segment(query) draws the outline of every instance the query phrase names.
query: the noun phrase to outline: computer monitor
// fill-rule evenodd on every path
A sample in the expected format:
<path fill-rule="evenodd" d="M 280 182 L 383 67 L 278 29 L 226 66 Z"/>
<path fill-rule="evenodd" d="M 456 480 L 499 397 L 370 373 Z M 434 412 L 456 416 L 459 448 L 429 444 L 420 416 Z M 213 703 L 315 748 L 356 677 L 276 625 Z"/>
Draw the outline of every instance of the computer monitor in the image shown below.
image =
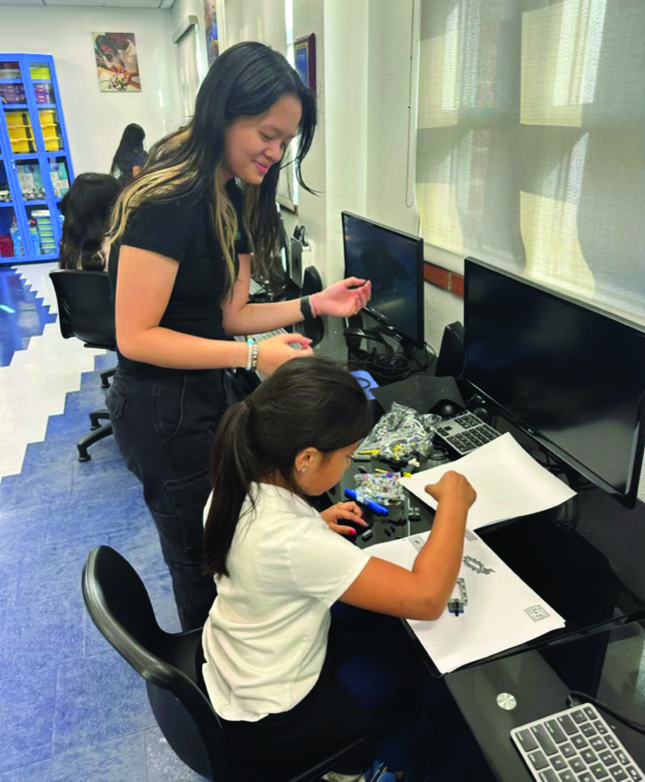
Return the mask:
<path fill-rule="evenodd" d="M 423 239 L 401 232 L 347 212 L 342 212 L 344 242 L 345 276 L 372 280 L 372 298 L 365 310 L 380 322 L 392 328 L 404 339 L 421 348 L 424 343 L 423 305 Z"/>
<path fill-rule="evenodd" d="M 644 445 L 645 333 L 635 325 L 527 280 L 518 278 L 473 259 L 466 259 L 465 272 L 465 378 L 481 394 L 502 408 L 504 415 L 567 464 L 628 507 L 635 506 Z"/>

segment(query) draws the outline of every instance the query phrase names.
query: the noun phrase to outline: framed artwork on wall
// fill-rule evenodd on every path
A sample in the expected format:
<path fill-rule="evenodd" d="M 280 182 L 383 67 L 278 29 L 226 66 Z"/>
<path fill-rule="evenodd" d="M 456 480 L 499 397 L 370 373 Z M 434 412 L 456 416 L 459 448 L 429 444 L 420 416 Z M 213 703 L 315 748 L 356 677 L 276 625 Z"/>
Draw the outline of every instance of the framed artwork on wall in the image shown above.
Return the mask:
<path fill-rule="evenodd" d="M 92 38 L 100 88 L 100 92 L 141 92 L 141 83 L 135 37 L 134 33 L 92 32 Z"/>
<path fill-rule="evenodd" d="M 204 10 L 205 30 L 207 51 L 208 63 L 209 68 L 219 54 L 219 40 L 218 25 L 216 5 L 216 0 L 204 0 Z"/>
<path fill-rule="evenodd" d="M 316 89 L 316 62 L 315 33 L 308 36 L 297 39 L 294 43 L 295 67 L 305 84 L 315 93 Z"/>

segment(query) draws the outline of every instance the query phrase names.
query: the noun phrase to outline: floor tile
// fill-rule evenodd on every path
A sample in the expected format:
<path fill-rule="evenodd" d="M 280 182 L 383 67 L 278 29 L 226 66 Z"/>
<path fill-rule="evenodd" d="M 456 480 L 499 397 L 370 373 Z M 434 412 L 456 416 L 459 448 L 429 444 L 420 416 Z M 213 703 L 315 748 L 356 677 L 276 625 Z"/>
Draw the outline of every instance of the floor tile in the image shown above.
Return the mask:
<path fill-rule="evenodd" d="M 51 782 L 51 772 L 52 764 L 50 760 L 38 763 L 32 764 L 11 770 L 0 774 L 0 782 Z"/>
<path fill-rule="evenodd" d="M 21 602 L 17 611 L 4 611 L 0 617 L 0 681 L 21 674 L 56 665 L 64 661 L 80 657 L 83 652 L 84 620 L 84 606 L 80 588 L 72 593 L 64 595 L 48 595 L 40 599 Z M 38 628 L 38 636 L 34 637 L 34 628 Z"/>
<path fill-rule="evenodd" d="M 57 671 L 53 666 L 4 680 L 0 689 L 0 765 L 0 772 L 46 760 L 51 757 L 54 720 L 54 709 L 56 694 L 56 681 Z"/>
<path fill-rule="evenodd" d="M 78 499 L 90 496 L 94 497 L 109 494 L 113 499 L 115 487 L 126 488 L 139 485 L 137 478 L 128 470 L 122 458 L 107 462 L 75 462 L 72 469 L 72 502 L 76 502 Z"/>
<path fill-rule="evenodd" d="M 56 755 L 52 761 L 49 782 L 77 782 L 87 780 L 93 782 L 146 782 L 146 758 L 144 732 L 138 732 L 119 739 L 75 749 Z"/>
<path fill-rule="evenodd" d="M 172 749 L 158 727 L 145 730 L 145 744 L 147 767 L 147 782 L 199 782 L 205 778 L 195 772 L 182 762 Z"/>
<path fill-rule="evenodd" d="M 119 738 L 154 726 L 156 722 L 150 707 L 143 679 L 114 650 L 91 658 L 84 658 L 59 665 L 54 722 L 54 751 L 56 755 L 65 751 Z"/>

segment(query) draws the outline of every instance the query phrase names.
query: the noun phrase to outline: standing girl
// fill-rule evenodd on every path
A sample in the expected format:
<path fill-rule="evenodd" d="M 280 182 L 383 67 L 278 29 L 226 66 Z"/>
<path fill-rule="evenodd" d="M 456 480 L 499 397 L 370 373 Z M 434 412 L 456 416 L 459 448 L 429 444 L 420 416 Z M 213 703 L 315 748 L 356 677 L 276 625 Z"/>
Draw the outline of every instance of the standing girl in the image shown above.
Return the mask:
<path fill-rule="evenodd" d="M 312 142 L 316 121 L 315 98 L 283 56 L 259 43 L 242 43 L 227 50 L 216 60 L 199 90 L 193 121 L 152 148 L 145 170 L 122 192 L 113 214 L 109 271 L 116 291 L 116 332 L 120 363 L 107 399 L 117 443 L 130 468 L 142 482 L 145 500 L 154 518 L 170 572 L 182 627 L 186 630 L 203 625 L 216 593 L 213 580 L 202 575 L 202 513 L 209 491 L 208 463 L 215 429 L 227 406 L 225 368 L 247 367 L 270 374 L 287 360 L 312 354 L 308 339 L 296 334 L 280 335 L 259 343 L 229 340 L 230 336 L 263 333 L 318 315 L 346 316 L 358 311 L 370 297 L 370 284 L 352 277 L 306 299 L 264 304 L 248 304 L 252 253 L 257 264 L 273 257 L 280 229 L 275 200 L 281 159 L 292 138 L 300 136 L 295 170 L 300 180 L 300 165 Z"/>
<path fill-rule="evenodd" d="M 461 563 L 467 514 L 476 494 L 465 478 L 451 471 L 427 490 L 439 503 L 432 532 L 410 571 L 372 556 L 336 533 L 352 531 L 341 523 L 344 517 L 360 523 L 360 510 L 354 503 L 342 503 L 319 515 L 306 500 L 336 486 L 350 463 L 351 454 L 372 426 L 371 414 L 364 391 L 350 374 L 324 359 L 310 358 L 284 365 L 243 402 L 230 409 L 222 421 L 214 445 L 212 467 L 213 493 L 208 507 L 205 534 L 206 566 L 217 582 L 218 593 L 203 632 L 205 685 L 240 767 L 240 779 L 280 780 L 293 776 L 363 735 L 386 734 L 376 753 L 389 769 L 401 774 L 409 757 L 409 743 L 420 720 L 424 676 L 408 638 L 401 636 L 400 622 L 375 627 L 372 612 L 411 619 L 435 620 L 443 613 L 455 584 Z M 337 600 L 364 611 L 372 626 L 362 634 L 355 618 L 349 632 L 331 618 L 330 608 Z M 348 669 L 349 658 L 359 656 L 359 665 Z"/>
<path fill-rule="evenodd" d="M 110 174 L 117 178 L 122 186 L 127 186 L 140 174 L 147 158 L 144 146 L 145 132 L 141 126 L 135 123 L 131 123 L 125 128 L 112 162 Z"/>

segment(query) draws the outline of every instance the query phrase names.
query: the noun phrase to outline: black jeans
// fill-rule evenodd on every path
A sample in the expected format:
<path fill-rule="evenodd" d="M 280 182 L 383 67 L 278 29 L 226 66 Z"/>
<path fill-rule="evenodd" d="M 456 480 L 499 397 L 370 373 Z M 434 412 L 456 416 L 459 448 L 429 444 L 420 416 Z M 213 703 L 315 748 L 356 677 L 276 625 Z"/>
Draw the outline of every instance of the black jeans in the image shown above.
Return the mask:
<path fill-rule="evenodd" d="M 179 616 L 183 631 L 203 626 L 216 595 L 214 580 L 202 574 L 203 541 L 203 510 L 210 492 L 209 462 L 215 430 L 229 402 L 225 373 L 220 370 L 179 372 L 156 378 L 143 378 L 118 368 L 107 397 L 115 438 L 129 468 L 143 484 L 145 501 L 156 524 L 164 558 L 170 570 Z"/>

